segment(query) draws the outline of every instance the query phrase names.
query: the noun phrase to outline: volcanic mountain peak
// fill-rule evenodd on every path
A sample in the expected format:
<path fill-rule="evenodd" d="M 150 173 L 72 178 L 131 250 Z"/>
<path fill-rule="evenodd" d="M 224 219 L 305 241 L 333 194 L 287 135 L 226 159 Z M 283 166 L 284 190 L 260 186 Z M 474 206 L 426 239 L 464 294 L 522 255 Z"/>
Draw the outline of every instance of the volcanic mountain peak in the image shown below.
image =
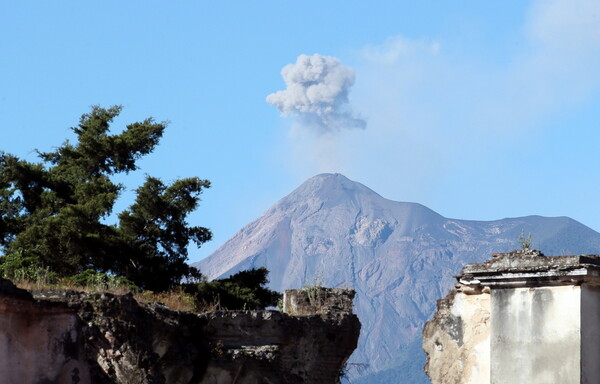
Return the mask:
<path fill-rule="evenodd" d="M 288 195 L 279 201 L 272 209 L 281 210 L 296 209 L 298 205 L 310 203 L 319 205 L 324 204 L 328 206 L 333 206 L 353 202 L 355 203 L 366 198 L 384 199 L 367 187 L 359 183 L 352 181 L 340 174 L 320 174 L 309 179 Z"/>
<path fill-rule="evenodd" d="M 338 173 L 327 173 L 317 175 L 309 179 L 277 203 L 265 213 L 264 217 L 277 211 L 284 211 L 288 216 L 297 213 L 313 214 L 317 211 L 322 210 L 336 211 L 345 210 L 365 216 L 371 216 L 375 217 L 384 216 L 392 217 L 398 215 L 420 221 L 425 220 L 439 220 L 444 218 L 423 205 L 416 203 L 398 202 L 386 199 L 361 183 L 353 181 Z"/>
<path fill-rule="evenodd" d="M 370 189 L 339 174 L 321 174 L 309 179 L 256 220 L 245 227 L 209 257 L 196 264 L 208 278 L 224 277 L 241 270 L 265 266 L 270 272 L 270 288 L 277 290 L 300 287 L 314 282 L 319 276 L 319 283 L 331 287 L 350 287 L 356 289 L 355 309 L 363 325 L 359 347 L 351 359 L 355 363 L 369 363 L 368 371 L 375 374 L 386 369 L 394 371 L 390 381 L 373 378 L 363 382 L 404 382 L 427 383 L 422 371 L 423 361 L 407 366 L 408 362 L 422 357 L 420 332 L 424 323 L 434 311 L 436 299 L 441 298 L 453 283 L 451 276 L 459 272 L 464 264 L 484 261 L 491 253 L 505 252 L 518 247 L 517 238 L 521 231 L 533 234 L 533 246 L 550 255 L 600 253 L 600 234 L 571 219 L 532 216 L 484 222 L 445 218 L 423 205 L 387 200 Z"/>

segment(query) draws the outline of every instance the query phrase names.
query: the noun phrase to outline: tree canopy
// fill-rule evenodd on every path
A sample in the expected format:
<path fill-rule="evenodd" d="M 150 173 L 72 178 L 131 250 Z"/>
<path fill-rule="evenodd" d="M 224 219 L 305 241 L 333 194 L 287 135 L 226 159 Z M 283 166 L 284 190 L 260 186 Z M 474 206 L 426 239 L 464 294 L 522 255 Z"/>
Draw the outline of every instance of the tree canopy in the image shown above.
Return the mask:
<path fill-rule="evenodd" d="M 229 310 L 250 309 L 263 309 L 266 307 L 276 307 L 282 295 L 277 292 L 268 289 L 266 286 L 269 282 L 268 277 L 269 271 L 264 267 L 241 271 L 227 278 L 187 285 L 186 290 L 195 296 L 198 302 L 207 301 L 211 301 L 203 304 L 217 304 L 220 308 Z"/>
<path fill-rule="evenodd" d="M 158 178 L 147 176 L 144 184 L 136 190 L 137 196 L 133 204 L 118 215 L 118 222 L 113 224 L 106 223 L 124 186 L 111 180 L 114 175 L 137 170 L 137 160 L 153 151 L 163 134 L 167 124 L 155 122 L 152 118 L 127 125 L 119 134 L 110 134 L 110 125 L 122 110 L 117 106 L 106 109 L 96 106 L 82 116 L 77 127 L 72 128 L 77 138 L 76 143 L 65 142 L 51 152 L 36 151 L 41 161 L 36 163 L 26 161 L 5 152 L 0 152 L 0 245 L 4 253 L 3 260 L 19 258 L 51 270 L 61 276 L 70 276 L 90 269 L 125 277 L 140 287 L 155 290 L 165 290 L 185 277 L 200 277 L 200 272 L 186 264 L 188 243 L 192 241 L 199 246 L 212 238 L 208 228 L 189 225 L 186 220 L 188 214 L 197 208 L 201 192 L 210 186 L 210 182 L 196 177 L 182 179 L 166 184 Z"/>

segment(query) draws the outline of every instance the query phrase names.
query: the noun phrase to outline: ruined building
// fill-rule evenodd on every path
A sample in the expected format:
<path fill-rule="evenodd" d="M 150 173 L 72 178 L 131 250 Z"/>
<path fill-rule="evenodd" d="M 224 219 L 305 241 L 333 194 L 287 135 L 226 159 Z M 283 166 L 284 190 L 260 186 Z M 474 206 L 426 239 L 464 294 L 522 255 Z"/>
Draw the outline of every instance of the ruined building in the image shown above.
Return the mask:
<path fill-rule="evenodd" d="M 498 384 L 531 383 L 535 384 L 548 383 L 574 384 L 579 383 L 600 383 L 600 256 L 587 255 L 547 257 L 533 249 L 493 255 L 492 259 L 480 264 L 468 264 L 462 270 L 455 288 L 443 299 L 438 301 L 438 311 L 426 325 L 423 332 L 423 347 L 429 357 L 425 369 L 433 384 L 449 383 Z"/>
<path fill-rule="evenodd" d="M 286 291 L 286 302 L 296 303 L 297 314 L 288 314 L 277 311 L 220 311 L 197 314 L 174 311 L 160 304 L 140 304 L 130 295 L 91 294 L 69 291 L 47 291 L 29 292 L 17 288 L 8 280 L 0 279 L 0 382 L 7 384 L 82 384 L 93 383 L 154 384 L 168 383 L 233 384 L 338 383 L 344 364 L 356 346 L 360 328 L 358 318 L 352 312 L 353 290 L 312 289 L 308 298 L 306 291 Z"/>

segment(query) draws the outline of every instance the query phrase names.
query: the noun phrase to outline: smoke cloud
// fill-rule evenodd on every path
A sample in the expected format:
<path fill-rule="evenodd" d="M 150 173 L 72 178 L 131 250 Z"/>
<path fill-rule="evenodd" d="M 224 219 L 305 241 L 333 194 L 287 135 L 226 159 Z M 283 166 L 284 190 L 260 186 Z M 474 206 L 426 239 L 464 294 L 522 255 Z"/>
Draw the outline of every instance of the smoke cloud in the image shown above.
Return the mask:
<path fill-rule="evenodd" d="M 316 128 L 319 133 L 329 133 L 345 129 L 357 128 L 364 129 L 367 123 L 353 114 L 348 101 L 348 93 L 354 82 L 354 70 L 341 64 L 340 60 L 336 58 L 317 54 L 310 56 L 302 54 L 297 59 L 296 63 L 287 65 L 282 69 L 281 73 L 286 85 L 287 89 L 268 95 L 266 101 L 271 104 L 277 106 L 282 115 L 296 118 L 301 125 Z"/>

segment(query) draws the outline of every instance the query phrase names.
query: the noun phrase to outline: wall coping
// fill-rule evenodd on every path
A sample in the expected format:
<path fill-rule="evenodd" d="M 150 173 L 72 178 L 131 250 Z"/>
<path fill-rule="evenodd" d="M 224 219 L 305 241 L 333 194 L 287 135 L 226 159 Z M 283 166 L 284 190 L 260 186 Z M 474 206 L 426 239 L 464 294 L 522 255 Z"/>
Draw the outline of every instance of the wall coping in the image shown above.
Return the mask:
<path fill-rule="evenodd" d="M 526 249 L 503 253 L 494 254 L 491 260 L 480 263 L 467 264 L 463 268 L 460 275 L 455 276 L 460 284 L 467 285 L 479 285 L 499 288 L 568 285 L 579 285 L 583 283 L 594 285 L 600 285 L 600 255 L 544 256 L 540 251 Z"/>

